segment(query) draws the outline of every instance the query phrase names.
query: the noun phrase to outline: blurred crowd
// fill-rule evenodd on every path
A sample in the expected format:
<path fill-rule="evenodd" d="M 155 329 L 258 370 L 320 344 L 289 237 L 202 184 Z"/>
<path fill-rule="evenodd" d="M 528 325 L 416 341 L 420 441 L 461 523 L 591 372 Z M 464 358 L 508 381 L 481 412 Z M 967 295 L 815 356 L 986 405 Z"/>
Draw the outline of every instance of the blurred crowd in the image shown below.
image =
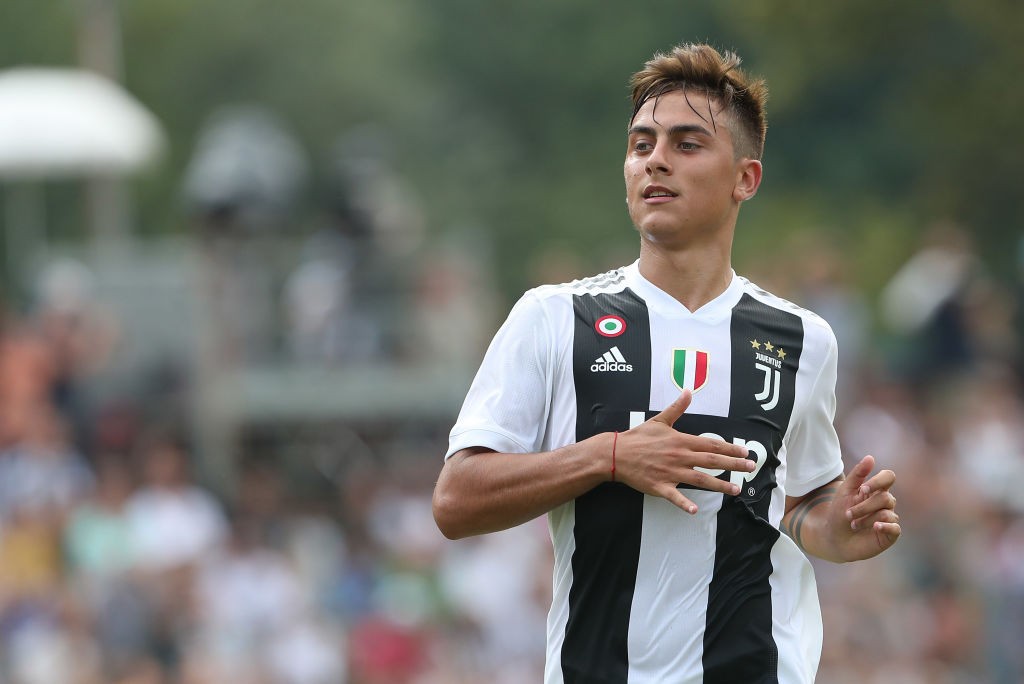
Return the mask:
<path fill-rule="evenodd" d="M 102 377 L 130 320 L 115 320 L 71 273 L 53 281 L 26 310 L 0 316 L 0 682 L 11 684 L 515 684 L 541 681 L 551 566 L 550 544 L 543 519 L 502 533 L 456 542 L 445 541 L 432 522 L 430 498 L 450 423 L 435 426 L 434 436 L 403 458 L 368 459 L 340 468 L 328 495 L 312 495 L 288 479 L 284 454 L 241 459 L 235 481 L 226 489 L 204 479 L 188 423 L 145 408 L 150 398 L 141 394 L 105 404 L 89 399 L 89 385 Z M 751 279 L 823 315 L 838 333 L 842 358 L 837 424 L 849 464 L 868 452 L 894 471 L 904 539 L 883 557 L 845 567 L 815 562 L 826 632 L 819 681 L 831 684 L 1017 684 L 1024 681 L 1024 406 L 1021 378 L 1019 294 L 992 279 L 961 230 L 938 226 L 875 299 L 867 297 L 851 282 L 840 252 L 819 240 L 803 239 L 785 262 Z M 349 296 L 337 286 L 345 265 L 360 265 L 338 235 L 315 246 L 282 291 L 294 301 L 289 353 L 304 363 L 360 363 L 380 344 L 373 327 L 356 317 L 352 347 L 346 347 L 331 312 Z M 468 326 L 474 302 L 457 298 L 468 282 L 440 259 L 416 285 L 410 306 L 432 311 L 419 318 L 425 338 L 443 355 L 451 328 Z M 539 258 L 535 273 L 574 275 L 570 262 L 550 254 Z M 468 349 L 444 362 L 475 365 L 489 331 Z M 329 261 L 334 248 L 351 261 Z"/>
<path fill-rule="evenodd" d="M 973 250 L 967 231 L 944 222 L 927 230 L 918 249 L 889 280 L 874 302 L 857 293 L 841 251 L 807 237 L 793 252 L 793 261 L 767 277 L 778 290 L 827 318 L 838 336 L 841 358 L 837 424 L 848 468 L 868 452 L 897 473 L 895 492 L 903 535 L 897 546 L 878 558 L 845 566 L 815 561 L 826 635 L 818 681 L 831 683 L 944 684 L 979 682 L 1006 684 L 1024 682 L 1024 496 L 1024 392 L 1021 385 L 1020 295 L 1011 284 L 999 284 Z"/>

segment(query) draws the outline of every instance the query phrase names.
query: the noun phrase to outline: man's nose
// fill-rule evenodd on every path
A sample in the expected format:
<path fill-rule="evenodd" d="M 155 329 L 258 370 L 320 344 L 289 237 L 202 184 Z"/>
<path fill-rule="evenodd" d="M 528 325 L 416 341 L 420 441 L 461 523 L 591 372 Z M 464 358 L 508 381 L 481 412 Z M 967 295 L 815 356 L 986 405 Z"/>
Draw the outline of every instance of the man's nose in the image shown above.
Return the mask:
<path fill-rule="evenodd" d="M 657 143 L 647 159 L 645 169 L 648 175 L 652 175 L 656 173 L 665 174 L 671 173 L 672 169 L 667 156 L 667 143 L 663 141 Z"/>

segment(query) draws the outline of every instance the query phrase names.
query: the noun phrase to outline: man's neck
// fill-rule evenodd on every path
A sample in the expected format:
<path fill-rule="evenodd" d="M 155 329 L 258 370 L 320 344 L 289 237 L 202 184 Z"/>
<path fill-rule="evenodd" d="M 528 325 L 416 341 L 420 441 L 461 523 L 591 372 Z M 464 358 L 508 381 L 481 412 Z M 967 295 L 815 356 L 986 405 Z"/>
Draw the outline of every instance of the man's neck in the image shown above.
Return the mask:
<path fill-rule="evenodd" d="M 718 245 L 708 245 L 699 249 L 665 250 L 642 239 L 639 262 L 639 271 L 644 278 L 674 298 L 690 311 L 694 312 L 723 293 L 732 281 L 732 271 L 730 255 L 731 245 L 723 249 Z"/>

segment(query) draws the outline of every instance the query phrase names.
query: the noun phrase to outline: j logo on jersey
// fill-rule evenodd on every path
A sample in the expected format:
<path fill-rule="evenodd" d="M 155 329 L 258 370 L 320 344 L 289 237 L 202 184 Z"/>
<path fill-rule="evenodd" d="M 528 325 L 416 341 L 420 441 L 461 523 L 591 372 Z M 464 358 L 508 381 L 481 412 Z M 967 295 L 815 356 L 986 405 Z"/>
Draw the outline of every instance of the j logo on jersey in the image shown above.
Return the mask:
<path fill-rule="evenodd" d="M 784 349 L 775 346 L 769 341 L 762 342 L 754 338 L 750 342 L 754 354 L 755 368 L 764 374 L 763 386 L 760 392 L 756 393 L 754 397 L 760 404 L 763 410 L 770 411 L 778 405 L 781 380 L 781 371 L 786 354 Z"/>
<path fill-rule="evenodd" d="M 692 349 L 678 349 L 673 349 L 672 364 L 672 376 L 675 383 L 680 389 L 689 389 L 695 393 L 707 384 L 709 372 L 709 353 L 705 351 Z"/>

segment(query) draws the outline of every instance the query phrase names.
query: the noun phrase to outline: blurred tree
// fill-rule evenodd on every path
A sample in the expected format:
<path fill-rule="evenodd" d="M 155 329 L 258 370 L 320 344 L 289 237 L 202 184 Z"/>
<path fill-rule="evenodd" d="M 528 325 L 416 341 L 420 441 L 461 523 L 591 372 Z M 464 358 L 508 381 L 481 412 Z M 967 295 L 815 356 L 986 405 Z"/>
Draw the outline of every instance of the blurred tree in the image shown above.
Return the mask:
<path fill-rule="evenodd" d="M 749 29 L 741 42 L 751 45 L 760 71 L 769 75 L 772 90 L 769 158 L 773 164 L 782 163 L 783 183 L 790 188 L 803 188 L 827 200 L 832 213 L 858 219 L 839 223 L 857 232 L 872 230 L 863 219 L 887 206 L 891 218 L 906 222 L 901 234 L 893 235 L 894 244 L 909 246 L 909 239 L 936 220 L 954 219 L 972 228 L 984 253 L 1005 273 L 1013 266 L 1006 244 L 1016 242 L 1024 222 L 1024 195 L 1016 191 L 1018 159 L 1024 140 L 1019 121 L 1024 109 L 1024 91 L 1010 82 L 1024 65 L 1024 49 L 1019 38 L 1019 26 L 1024 25 L 1024 6 L 1010 0 L 976 3 L 960 0 L 899 3 L 817 3 L 801 0 L 767 4 L 734 2 L 719 6 L 758 21 L 737 23 Z M 870 264 L 874 253 L 861 250 L 862 263 Z M 883 273 L 869 273 L 876 284 Z"/>

